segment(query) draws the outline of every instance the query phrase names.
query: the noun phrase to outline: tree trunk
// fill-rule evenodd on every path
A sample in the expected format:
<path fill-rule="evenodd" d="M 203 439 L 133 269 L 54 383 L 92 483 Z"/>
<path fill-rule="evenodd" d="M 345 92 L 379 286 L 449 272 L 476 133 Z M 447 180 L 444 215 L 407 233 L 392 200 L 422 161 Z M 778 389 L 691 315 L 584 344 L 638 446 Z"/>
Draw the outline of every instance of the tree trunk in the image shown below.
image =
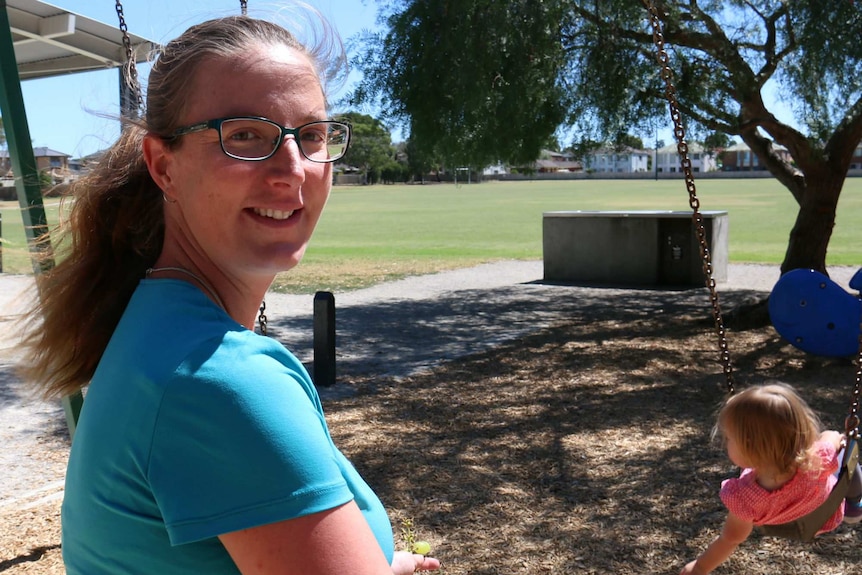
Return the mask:
<path fill-rule="evenodd" d="M 806 184 L 796 221 L 790 233 L 788 247 L 781 268 L 782 274 L 797 268 L 810 268 L 826 274 L 826 255 L 834 226 L 838 201 L 844 180 L 843 174 L 834 174 L 825 169 L 814 173 L 806 173 Z"/>

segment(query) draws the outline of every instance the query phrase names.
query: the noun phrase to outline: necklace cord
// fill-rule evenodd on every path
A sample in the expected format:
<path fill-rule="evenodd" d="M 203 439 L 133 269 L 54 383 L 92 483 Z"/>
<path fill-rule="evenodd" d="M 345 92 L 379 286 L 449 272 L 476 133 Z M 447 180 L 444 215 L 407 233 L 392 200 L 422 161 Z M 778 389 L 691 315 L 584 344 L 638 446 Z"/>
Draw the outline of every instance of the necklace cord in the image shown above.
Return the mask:
<path fill-rule="evenodd" d="M 203 278 L 184 268 L 167 266 L 159 268 L 148 268 L 145 273 L 147 277 L 154 273 L 171 271 L 185 274 L 194 279 L 202 286 L 213 300 L 227 313 L 226 307 L 217 293 Z M 265 314 L 266 304 L 263 300 L 259 309 L 258 322 L 261 334 L 267 337 L 268 324 L 268 320 Z"/>
<path fill-rule="evenodd" d="M 160 268 L 148 268 L 145 273 L 147 277 L 154 273 L 170 271 L 186 274 L 188 276 L 196 280 L 204 289 L 213 300 L 226 312 L 226 307 L 217 293 L 205 280 L 187 269 L 179 267 L 162 267 Z"/>

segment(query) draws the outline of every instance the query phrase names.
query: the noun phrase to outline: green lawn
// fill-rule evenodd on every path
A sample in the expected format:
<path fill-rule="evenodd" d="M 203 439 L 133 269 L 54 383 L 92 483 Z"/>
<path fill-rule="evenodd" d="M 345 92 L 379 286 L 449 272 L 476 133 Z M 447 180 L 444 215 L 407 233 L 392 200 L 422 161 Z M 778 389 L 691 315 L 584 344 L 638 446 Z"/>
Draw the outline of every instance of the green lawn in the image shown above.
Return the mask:
<path fill-rule="evenodd" d="M 542 259 L 542 212 L 560 210 L 689 210 L 687 193 L 683 181 L 654 181 L 577 180 L 567 181 L 498 182 L 456 186 L 450 184 L 335 187 L 302 266 L 276 281 L 285 290 L 347 289 L 398 277 L 502 259 Z M 738 180 L 700 180 L 696 182 L 702 210 L 726 210 L 729 214 L 729 258 L 731 262 L 781 263 L 798 207 L 788 192 L 773 179 L 742 179 Z M 862 178 L 849 178 L 845 184 L 827 260 L 827 265 L 862 265 Z M 3 270 L 20 274 L 30 272 L 18 204 L 2 203 Z M 56 219 L 56 202 L 51 202 L 47 209 L 49 221 Z"/>

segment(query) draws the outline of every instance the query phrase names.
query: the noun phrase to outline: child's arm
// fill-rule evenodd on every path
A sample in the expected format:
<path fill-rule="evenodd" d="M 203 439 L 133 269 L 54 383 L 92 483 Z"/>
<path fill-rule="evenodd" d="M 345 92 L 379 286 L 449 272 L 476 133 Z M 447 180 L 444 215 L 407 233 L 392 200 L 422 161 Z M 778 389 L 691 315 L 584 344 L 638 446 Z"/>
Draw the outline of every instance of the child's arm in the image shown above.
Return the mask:
<path fill-rule="evenodd" d="M 706 575 L 725 561 L 743 541 L 747 539 L 753 529 L 753 524 L 743 520 L 732 513 L 729 513 L 721 533 L 698 558 L 685 566 L 679 575 Z"/>
<path fill-rule="evenodd" d="M 844 444 L 844 436 L 837 431 L 829 430 L 824 431 L 820 434 L 819 441 L 824 442 L 831 443 L 835 448 L 836 452 L 843 448 Z"/>

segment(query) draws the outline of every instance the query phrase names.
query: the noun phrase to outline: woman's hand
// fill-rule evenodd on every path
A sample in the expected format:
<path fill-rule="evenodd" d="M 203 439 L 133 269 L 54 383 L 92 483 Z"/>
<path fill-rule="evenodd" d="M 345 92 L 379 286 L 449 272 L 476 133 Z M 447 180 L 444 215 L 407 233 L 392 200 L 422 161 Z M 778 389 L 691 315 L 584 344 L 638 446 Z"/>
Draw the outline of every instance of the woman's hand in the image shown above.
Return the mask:
<path fill-rule="evenodd" d="M 681 570 L 680 575 L 701 575 L 702 572 L 697 569 L 697 562 L 696 560 L 689 563 Z"/>
<path fill-rule="evenodd" d="M 391 566 L 394 575 L 410 575 L 416 572 L 423 571 L 434 571 L 440 568 L 440 562 L 436 558 L 428 557 L 419 554 L 415 554 L 404 551 L 395 551 Z"/>

